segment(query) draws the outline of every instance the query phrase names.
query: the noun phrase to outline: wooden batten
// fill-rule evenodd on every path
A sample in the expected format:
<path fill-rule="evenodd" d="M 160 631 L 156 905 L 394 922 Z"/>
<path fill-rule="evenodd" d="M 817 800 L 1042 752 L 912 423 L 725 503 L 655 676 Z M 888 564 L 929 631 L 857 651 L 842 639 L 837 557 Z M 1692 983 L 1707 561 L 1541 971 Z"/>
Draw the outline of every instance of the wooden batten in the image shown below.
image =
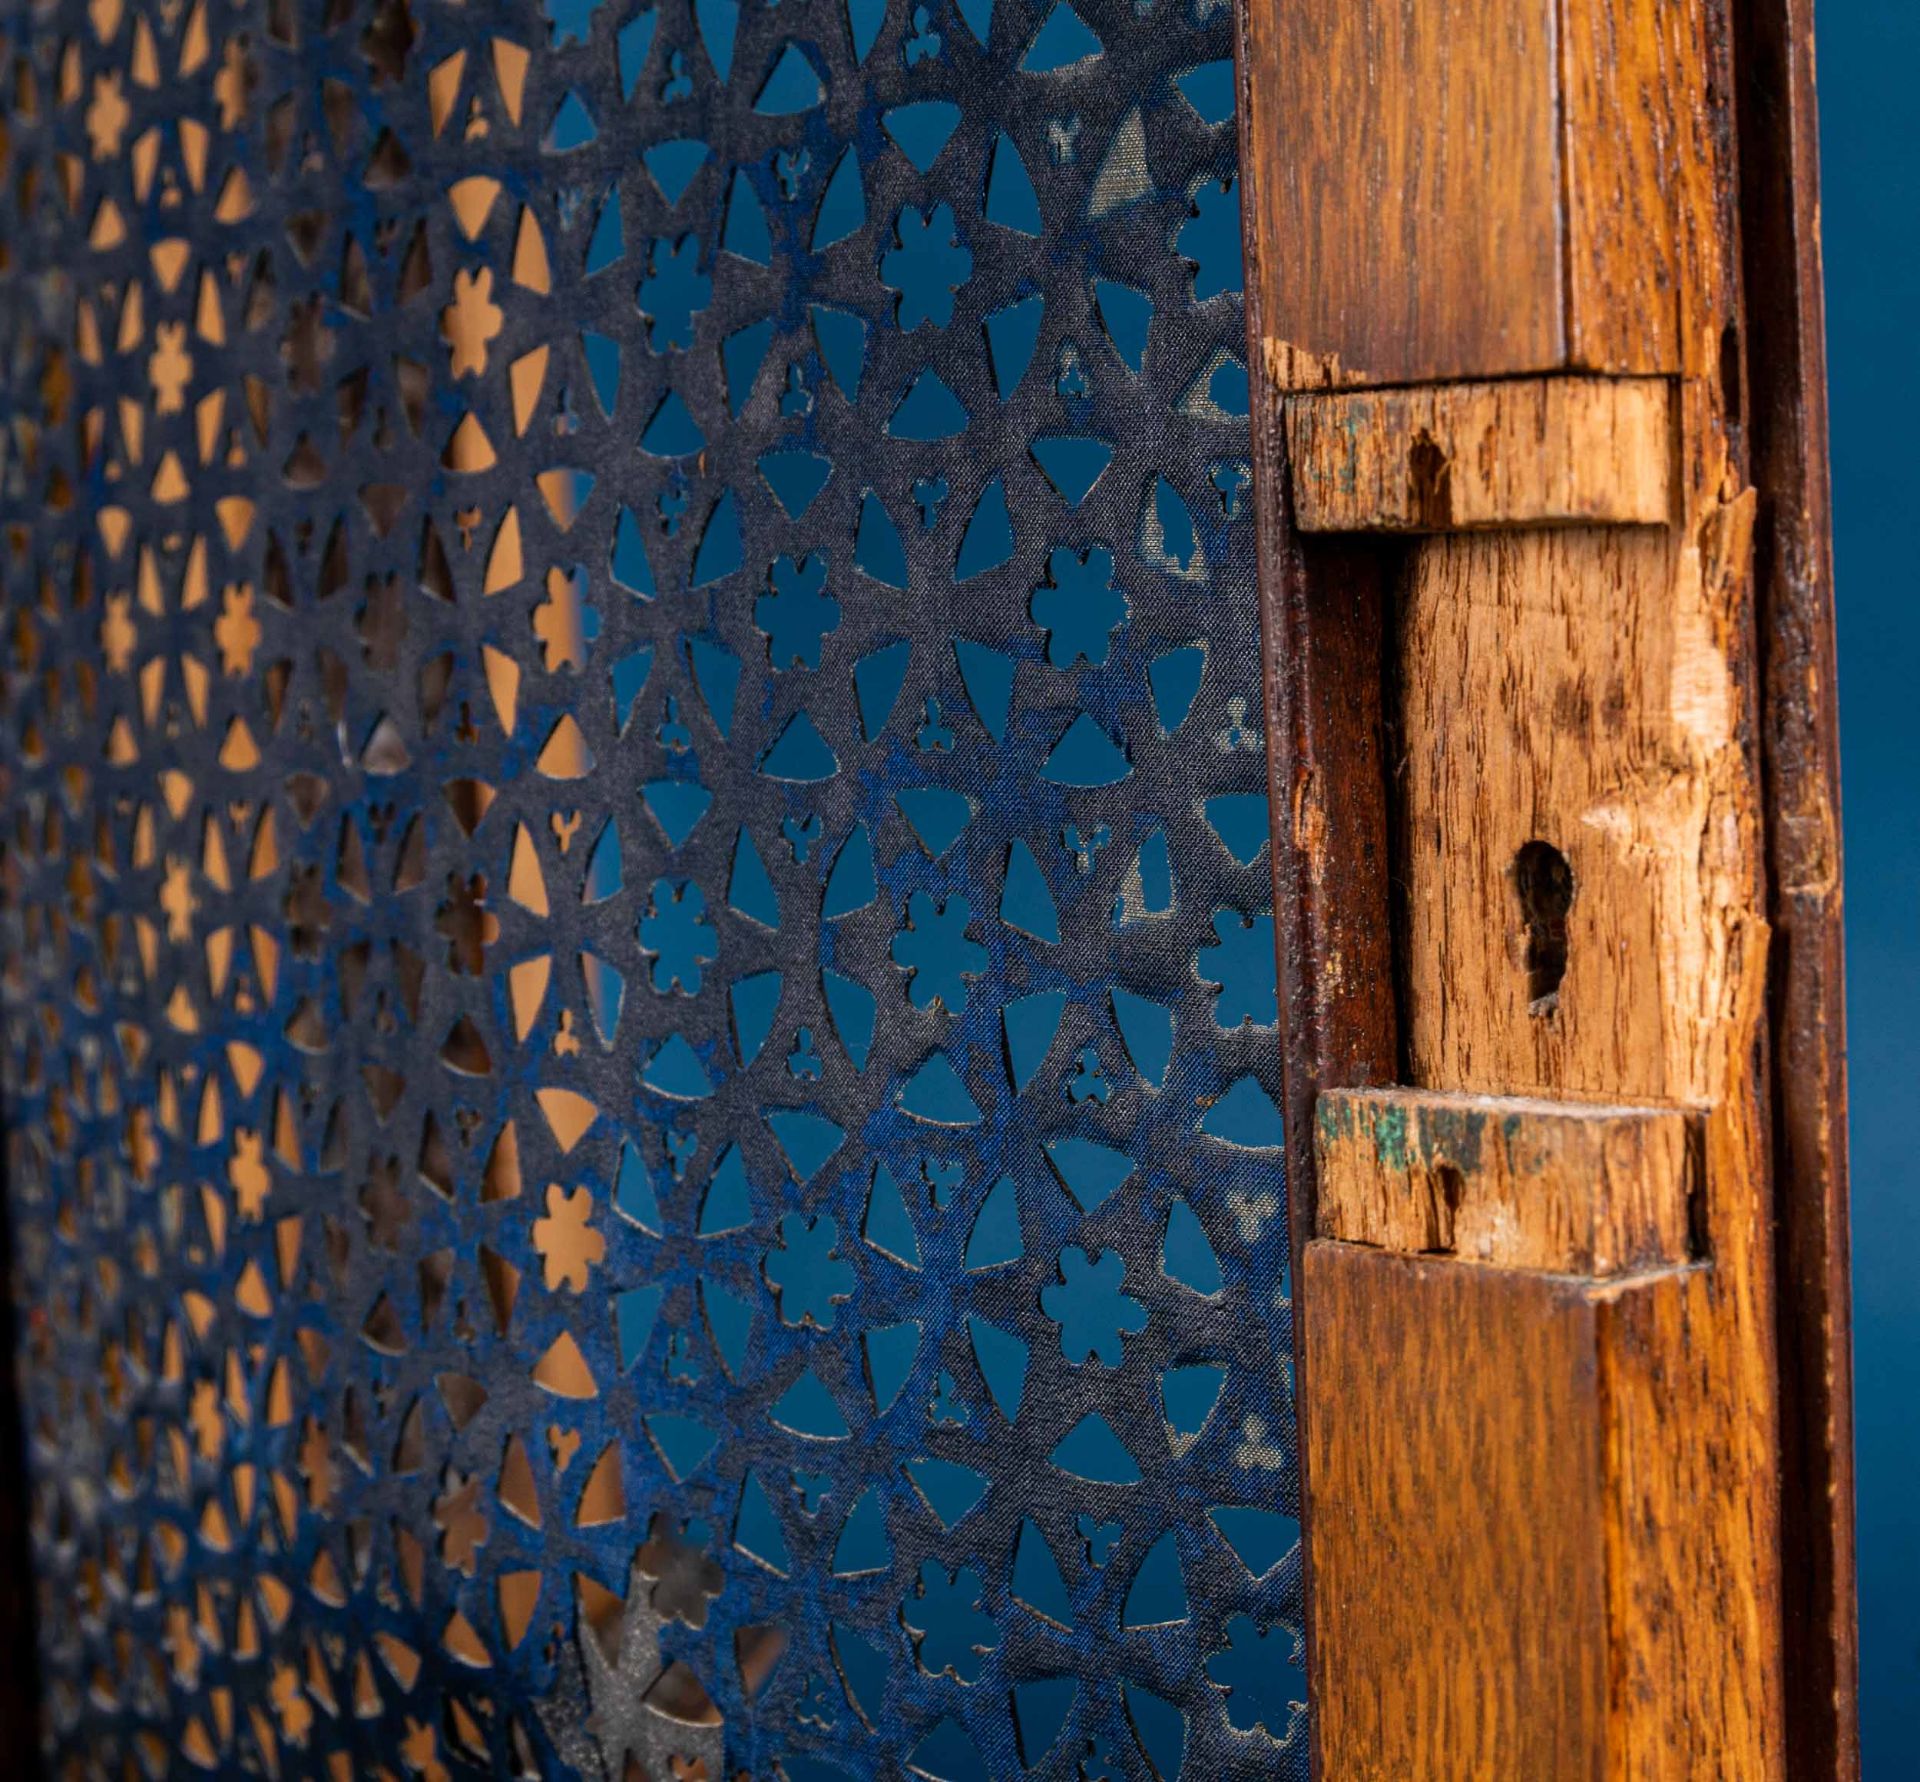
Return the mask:
<path fill-rule="evenodd" d="M 1385 1089 L 1325 1091 L 1318 1101 L 1315 1140 L 1321 1190 L 1316 1211 L 1318 1236 L 1410 1254 L 1451 1257 L 1496 1266 L 1600 1277 L 1683 1264 L 1691 1260 L 1694 1202 L 1699 1186 L 1698 1121 L 1682 1109 L 1559 1102 L 1528 1098 Z"/>
<path fill-rule="evenodd" d="M 1292 396 L 1285 411 L 1296 524 L 1304 532 L 1430 533 L 1581 525 L 1665 525 L 1673 518 L 1674 445 L 1672 387 L 1668 380 L 1561 377 Z"/>
<path fill-rule="evenodd" d="M 1683 1512 L 1694 1429 L 1671 1399 L 1667 1370 L 1685 1319 L 1689 1271 L 1671 1268 L 1608 1281 L 1446 1260 L 1322 1240 L 1307 1246 L 1300 1290 L 1316 1330 L 1315 1377 L 1303 1402 L 1302 1443 L 1310 1474 L 1318 1635 L 1310 1677 L 1319 1774 L 1349 1782 L 1528 1777 L 1570 1782 L 1744 1775 L 1703 1755 L 1681 1718 L 1661 1710 L 1675 1697 L 1674 1667 L 1711 1663 L 1686 1600 L 1666 1596 L 1655 1520 Z M 1719 1751 L 1756 1748 L 1754 1728 L 1729 1723 L 1712 1735 Z M 1744 1717 L 1750 1706 L 1737 1694 L 1725 1708 Z"/>
<path fill-rule="evenodd" d="M 1769 1031 L 1775 1142 L 1776 1295 L 1781 1330 L 1782 1482 L 1789 1776 L 1853 1778 L 1859 1771 L 1845 1059 L 1843 892 L 1813 29 L 1814 0 L 1762 0 L 1734 11 L 1741 247 L 1745 268 L 1746 425 L 1760 506 L 1755 533 L 1755 616 L 1761 662 L 1770 923 L 1773 935 Z"/>
<path fill-rule="evenodd" d="M 1706 0 L 1307 1 L 1243 11 L 1241 123 L 1287 1063 L 1314 1756 L 1319 1777 L 1785 1777 L 1789 1664 L 1850 1676 L 1804 1626 L 1790 1645 L 1783 1613 L 1782 1530 L 1818 1514 L 1783 1502 L 1773 1241 L 1778 1079 L 1768 1073 L 1774 808 L 1765 777 L 1753 553 L 1769 522 L 1749 465 L 1732 112 L 1739 83 L 1723 9 Z M 1817 1777 L 1851 1775 L 1839 1695 L 1814 1720 Z M 1801 1372 L 1819 1358 L 1806 1324 L 1787 1326 Z"/>

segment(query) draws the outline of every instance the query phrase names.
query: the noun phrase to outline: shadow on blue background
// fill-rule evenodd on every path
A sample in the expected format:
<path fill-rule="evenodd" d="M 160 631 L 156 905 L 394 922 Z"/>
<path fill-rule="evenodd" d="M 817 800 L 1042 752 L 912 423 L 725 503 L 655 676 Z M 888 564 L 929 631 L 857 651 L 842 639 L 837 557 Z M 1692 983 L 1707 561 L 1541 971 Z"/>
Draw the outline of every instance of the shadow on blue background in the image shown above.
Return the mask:
<path fill-rule="evenodd" d="M 1913 338 L 1920 315 L 1920 247 L 1914 189 L 1920 180 L 1912 73 L 1920 54 L 1920 10 L 1898 0 L 1825 0 L 1817 16 L 1835 498 L 1848 938 L 1864 1759 L 1872 1779 L 1920 1774 L 1920 1321 L 1920 1172 L 1912 1117 L 1920 1106 L 1920 859 L 1920 576 L 1917 572 L 1914 417 L 1920 410 L 1920 357 Z"/>

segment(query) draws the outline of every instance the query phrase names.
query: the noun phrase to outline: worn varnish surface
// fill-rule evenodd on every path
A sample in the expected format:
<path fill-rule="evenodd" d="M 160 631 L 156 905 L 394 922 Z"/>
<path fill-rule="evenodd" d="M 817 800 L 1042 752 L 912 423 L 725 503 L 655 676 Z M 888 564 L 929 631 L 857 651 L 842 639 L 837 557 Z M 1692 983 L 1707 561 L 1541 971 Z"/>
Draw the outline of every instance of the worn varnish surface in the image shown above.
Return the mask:
<path fill-rule="evenodd" d="M 1319 1615 L 1364 1652 L 1315 1643 L 1309 1671 L 1323 1760 L 1322 1774 L 1348 1782 L 1406 1782 L 1407 1778 L 1545 1777 L 1599 1781 L 1604 1775 L 1610 1683 L 1603 1448 L 1595 1415 L 1602 1386 L 1592 1305 L 1582 1285 L 1562 1279 L 1317 1242 L 1307 1248 L 1301 1289 L 1318 1337 L 1313 1391 L 1302 1399 L 1302 1435 L 1313 1485 L 1315 1590 Z"/>
<path fill-rule="evenodd" d="M 1246 12 L 1248 192 L 1262 239 L 1286 246 L 1263 268 L 1286 326 L 1270 349 L 1298 360 L 1290 373 L 1271 360 L 1267 372 L 1279 384 L 1406 381 L 1556 367 L 1565 359 L 1552 7 L 1548 0 L 1451 0 L 1437 6 L 1405 6 L 1393 0 L 1353 0 L 1348 5 L 1255 5 Z"/>
<path fill-rule="evenodd" d="M 1694 1121 L 1680 1110 L 1390 1089 L 1324 1091 L 1317 1104 L 1318 1235 L 1408 1253 L 1441 1254 L 1502 1266 L 1602 1276 L 1688 1260 L 1690 1202 L 1697 1187 Z"/>
<path fill-rule="evenodd" d="M 1707 264 L 1719 248 L 1719 116 L 1705 98 L 1725 59 L 1715 12 L 1664 0 L 1452 0 L 1414 7 L 1383 0 L 1248 7 L 1245 26 L 1251 226 L 1275 248 L 1262 267 L 1278 325 L 1264 340 L 1266 376 L 1284 388 L 1431 382 L 1580 369 L 1626 374 L 1704 370 L 1716 350 Z"/>
<path fill-rule="evenodd" d="M 1439 532 L 1595 523 L 1664 525 L 1672 514 L 1673 448 L 1672 389 L 1667 380 L 1565 377 L 1295 396 L 1286 404 L 1288 443 L 1297 525 L 1306 532 Z"/>
<path fill-rule="evenodd" d="M 1779 1775 L 1776 1692 L 1756 1691 L 1734 1654 L 1766 1641 L 1768 1625 L 1753 1603 L 1700 1589 L 1725 1545 L 1720 1506 L 1744 1506 L 1757 1544 L 1770 1523 L 1751 1495 L 1733 1432 L 1743 1414 L 1734 1373 L 1714 1363 L 1713 1270 L 1702 1266 L 1655 1269 L 1599 1280 L 1316 1240 L 1305 1251 L 1301 1284 L 1317 1373 L 1301 1424 L 1311 1478 L 1316 1602 L 1323 1632 L 1309 1655 L 1322 1774 L 1344 1778 L 1525 1776 L 1635 1778 Z"/>
<path fill-rule="evenodd" d="M 1730 47 L 1719 0 L 1559 0 L 1557 44 L 1561 70 L 1567 337 L 1569 364 L 1615 374 L 1674 369 L 1690 377 L 1714 376 L 1729 308 L 1732 239 L 1726 105 L 1732 82 Z"/>
<path fill-rule="evenodd" d="M 1302 1285 L 1317 1341 L 1315 1392 L 1303 1401 L 1303 1435 L 1314 1481 L 1315 1586 L 1321 1615 L 1342 1629 L 1348 1649 L 1317 1643 L 1311 1673 L 1324 1774 L 1350 1782 L 1413 1778 L 1683 1778 L 1757 1775 L 1724 1753 L 1761 1748 L 1750 1702 L 1698 1636 L 1702 1623 L 1671 1578 L 1676 1532 L 1700 1494 L 1725 1492 L 1716 1434 L 1725 1406 L 1695 1398 L 1677 1360 L 1696 1339 L 1698 1270 L 1666 1269 L 1599 1282 L 1318 1241 L 1306 1249 Z M 1717 1752 L 1654 1713 L 1686 1672 L 1691 1712 L 1717 1716 Z M 1713 1628 L 1714 1637 L 1759 1638 L 1760 1627 Z"/>

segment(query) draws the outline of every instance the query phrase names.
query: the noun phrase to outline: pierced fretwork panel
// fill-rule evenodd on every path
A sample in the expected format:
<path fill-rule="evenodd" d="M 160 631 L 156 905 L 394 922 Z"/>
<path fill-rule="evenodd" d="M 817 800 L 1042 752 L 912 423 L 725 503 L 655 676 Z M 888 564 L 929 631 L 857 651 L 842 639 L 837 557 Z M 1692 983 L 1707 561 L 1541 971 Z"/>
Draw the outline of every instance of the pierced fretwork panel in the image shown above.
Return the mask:
<path fill-rule="evenodd" d="M 66 1 L 8 8 L 4 163 L 5 987 L 9 1193 L 48 1734 L 58 1774 L 720 1779 L 1303 1777 L 1305 1741 L 1271 875 L 1253 545 L 1229 8 L 1019 0 L 446 4 L 442 0 Z"/>

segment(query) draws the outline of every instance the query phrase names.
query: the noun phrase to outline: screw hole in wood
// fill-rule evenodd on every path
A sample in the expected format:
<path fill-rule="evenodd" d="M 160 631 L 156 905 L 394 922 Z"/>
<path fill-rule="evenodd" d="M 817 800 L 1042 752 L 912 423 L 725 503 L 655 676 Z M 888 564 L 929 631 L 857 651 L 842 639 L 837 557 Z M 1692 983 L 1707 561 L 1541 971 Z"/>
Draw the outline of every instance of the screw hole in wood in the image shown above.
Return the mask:
<path fill-rule="evenodd" d="M 1462 1171 L 1456 1164 L 1442 1161 L 1434 1167 L 1434 1195 L 1431 1206 L 1432 1240 L 1428 1247 L 1431 1253 L 1452 1254 L 1456 1246 L 1456 1220 L 1465 1192 L 1465 1179 Z"/>
<path fill-rule="evenodd" d="M 1452 514 L 1451 461 L 1445 451 L 1424 427 L 1412 443 L 1408 459 L 1408 475 L 1412 509 L 1417 527 L 1430 530 L 1448 530 Z"/>

